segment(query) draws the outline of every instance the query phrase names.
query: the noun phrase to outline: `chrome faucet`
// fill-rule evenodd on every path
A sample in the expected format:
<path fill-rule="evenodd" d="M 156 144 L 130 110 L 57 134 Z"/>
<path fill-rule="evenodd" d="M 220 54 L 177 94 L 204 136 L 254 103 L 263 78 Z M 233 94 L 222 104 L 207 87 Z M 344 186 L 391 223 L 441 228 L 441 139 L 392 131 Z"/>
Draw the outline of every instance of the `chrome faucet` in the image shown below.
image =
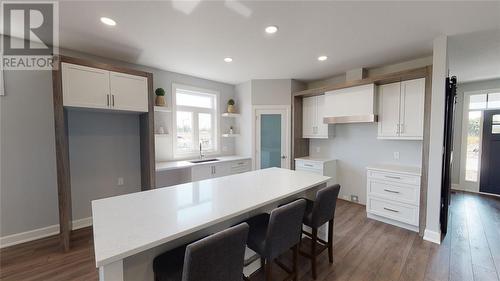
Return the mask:
<path fill-rule="evenodd" d="M 200 141 L 199 147 L 200 155 L 200 159 L 203 159 L 205 156 L 202 151 L 202 144 Z"/>

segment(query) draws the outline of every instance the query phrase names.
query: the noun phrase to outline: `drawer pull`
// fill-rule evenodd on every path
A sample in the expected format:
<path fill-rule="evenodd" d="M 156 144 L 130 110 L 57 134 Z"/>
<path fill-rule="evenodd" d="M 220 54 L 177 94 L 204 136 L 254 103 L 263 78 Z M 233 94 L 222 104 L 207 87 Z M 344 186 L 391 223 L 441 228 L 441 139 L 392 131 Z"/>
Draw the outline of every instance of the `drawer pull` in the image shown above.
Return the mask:
<path fill-rule="evenodd" d="M 243 165 L 245 163 L 243 162 L 240 162 L 236 164 L 240 165 Z"/>
<path fill-rule="evenodd" d="M 304 164 L 304 166 L 309 167 L 315 167 L 313 165 L 309 164 Z"/>
<path fill-rule="evenodd" d="M 384 189 L 384 191 L 392 193 L 398 194 L 401 192 L 386 189 Z"/>
<path fill-rule="evenodd" d="M 384 207 L 385 210 L 397 213 L 399 213 L 399 211 L 392 209 Z"/>
<path fill-rule="evenodd" d="M 387 178 L 396 179 L 400 180 L 402 178 L 395 176 L 386 176 L 388 175 L 384 176 Z"/>

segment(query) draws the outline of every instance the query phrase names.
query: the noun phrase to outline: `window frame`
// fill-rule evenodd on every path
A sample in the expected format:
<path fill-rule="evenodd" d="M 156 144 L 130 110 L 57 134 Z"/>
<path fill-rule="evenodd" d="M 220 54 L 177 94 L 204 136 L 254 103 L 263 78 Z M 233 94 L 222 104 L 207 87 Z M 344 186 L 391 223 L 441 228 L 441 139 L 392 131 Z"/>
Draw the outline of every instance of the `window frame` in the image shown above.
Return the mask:
<path fill-rule="evenodd" d="M 204 155 L 215 155 L 220 153 L 220 146 L 221 142 L 219 130 L 220 126 L 219 109 L 220 111 L 220 94 L 218 91 L 181 84 L 176 83 L 172 83 L 172 143 L 173 159 L 187 159 L 199 156 L 199 143 L 193 143 L 193 150 L 188 152 L 182 152 L 177 149 L 177 111 L 193 112 L 193 140 L 199 141 L 199 124 L 198 113 L 208 113 L 212 114 L 212 127 L 214 146 L 213 150 L 203 150 Z M 192 107 L 192 106 L 177 105 L 177 90 L 179 89 L 192 92 L 201 96 L 212 95 L 213 97 L 213 108 Z"/>

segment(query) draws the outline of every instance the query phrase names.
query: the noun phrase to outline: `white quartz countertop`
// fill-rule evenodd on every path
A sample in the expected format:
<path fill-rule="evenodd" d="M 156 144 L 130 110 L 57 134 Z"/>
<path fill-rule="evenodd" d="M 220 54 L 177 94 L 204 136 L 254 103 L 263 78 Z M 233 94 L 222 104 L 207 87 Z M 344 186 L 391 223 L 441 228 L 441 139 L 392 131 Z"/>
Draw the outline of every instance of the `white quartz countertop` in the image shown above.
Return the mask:
<path fill-rule="evenodd" d="M 391 164 L 374 164 L 376 165 L 371 165 L 367 167 L 367 169 L 374 170 L 389 172 L 393 172 L 407 174 L 412 175 L 421 176 L 421 168 L 416 166 L 410 166 Z"/>
<path fill-rule="evenodd" d="M 307 156 L 303 157 L 295 158 L 295 160 L 305 160 L 310 161 L 323 162 L 321 163 L 332 161 L 336 161 L 336 159 L 324 158 L 318 157 Z"/>
<path fill-rule="evenodd" d="M 257 209 L 293 195 L 297 195 L 330 179 L 329 177 L 279 168 L 269 168 L 223 177 L 189 183 L 92 201 L 92 211 L 95 257 L 97 267 L 117 261 L 211 226 Z M 195 192 L 199 196 L 192 196 Z M 194 202 L 191 198 L 197 198 Z"/>
<path fill-rule="evenodd" d="M 156 171 L 162 171 L 187 168 L 194 166 L 213 164 L 222 162 L 242 160 L 251 159 L 251 157 L 245 156 L 241 156 L 233 155 L 231 156 L 221 156 L 215 157 L 217 156 L 211 157 L 209 156 L 205 158 L 208 159 L 214 158 L 218 159 L 217 161 L 213 161 L 201 163 L 192 163 L 188 161 L 190 160 L 175 161 L 157 162 L 156 165 Z M 195 160 L 199 160 L 197 159 L 192 159 Z"/>

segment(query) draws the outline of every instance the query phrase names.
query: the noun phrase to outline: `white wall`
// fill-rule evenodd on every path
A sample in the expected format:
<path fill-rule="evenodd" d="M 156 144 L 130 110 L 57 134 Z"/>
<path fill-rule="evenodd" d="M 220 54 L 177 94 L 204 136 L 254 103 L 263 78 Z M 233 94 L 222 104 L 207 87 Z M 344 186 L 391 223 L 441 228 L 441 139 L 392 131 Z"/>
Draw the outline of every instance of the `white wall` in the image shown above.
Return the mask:
<path fill-rule="evenodd" d="M 4 71 L 6 95 L 0 98 L 1 169 L 0 204 L 0 236 L 13 235 L 58 224 L 58 212 L 53 111 L 52 98 L 52 73 L 48 71 Z M 82 218 L 90 215 L 90 200 L 141 189 L 138 156 L 139 150 L 138 139 L 132 135 L 137 128 L 137 117 L 121 114 L 88 115 L 82 112 L 71 112 L 69 116 L 70 120 L 70 154 L 74 218 Z M 151 72 L 154 76 L 154 88 L 163 87 L 170 95 L 172 82 L 181 83 L 215 90 L 221 92 L 221 108 L 234 93 L 234 86 L 186 75 L 160 70 L 67 50 L 59 50 L 65 55 L 80 57 Z M 227 148 L 227 154 L 233 154 L 233 140 L 227 139 L 222 142 Z M 116 187 L 117 176 L 125 176 L 125 186 Z M 99 161 L 90 166 L 93 157 L 97 157 Z M 105 143 L 109 150 L 102 150 L 100 145 Z M 128 160 L 130 165 L 119 164 Z M 108 131 L 106 126 L 115 127 Z M 226 125 L 225 121 L 221 121 L 222 127 Z M 160 143 L 157 148 L 162 148 Z"/>
<path fill-rule="evenodd" d="M 424 239 L 434 242 L 440 243 L 440 213 L 442 161 L 444 126 L 445 92 L 445 80 L 448 74 L 447 45 L 447 36 L 440 36 L 434 40 L 433 53 L 432 93 L 431 104 L 429 157 L 428 176 L 426 228 L 424 234 Z"/>
<path fill-rule="evenodd" d="M 457 85 L 457 101 L 455 114 L 454 121 L 454 159 L 452 173 L 452 184 L 460 184 L 460 180 L 461 158 L 462 132 L 462 128 L 464 100 L 464 92 L 471 92 L 492 89 L 500 89 L 500 78 L 497 79 L 482 81 L 463 83 Z"/>
<path fill-rule="evenodd" d="M 240 137 L 236 138 L 235 148 L 236 154 L 244 156 L 252 156 L 252 140 L 253 136 L 252 127 L 252 85 L 251 80 L 243 83 L 236 85 L 235 92 L 235 102 L 238 110 L 240 114 L 240 118 L 237 118 L 237 121 L 240 133 Z"/>
<path fill-rule="evenodd" d="M 358 195 L 360 203 L 366 204 L 366 167 L 374 164 L 387 163 L 414 166 L 421 166 L 422 141 L 377 140 L 377 123 L 360 123 L 358 124 L 344 124 L 330 125 L 335 127 L 335 136 L 325 140 L 315 139 L 310 139 L 310 155 L 323 158 L 337 159 L 337 173 L 338 181 L 341 185 L 341 189 L 340 196 L 349 200 L 351 195 Z M 399 152 L 400 156 L 399 160 L 394 159 L 394 152 Z"/>

